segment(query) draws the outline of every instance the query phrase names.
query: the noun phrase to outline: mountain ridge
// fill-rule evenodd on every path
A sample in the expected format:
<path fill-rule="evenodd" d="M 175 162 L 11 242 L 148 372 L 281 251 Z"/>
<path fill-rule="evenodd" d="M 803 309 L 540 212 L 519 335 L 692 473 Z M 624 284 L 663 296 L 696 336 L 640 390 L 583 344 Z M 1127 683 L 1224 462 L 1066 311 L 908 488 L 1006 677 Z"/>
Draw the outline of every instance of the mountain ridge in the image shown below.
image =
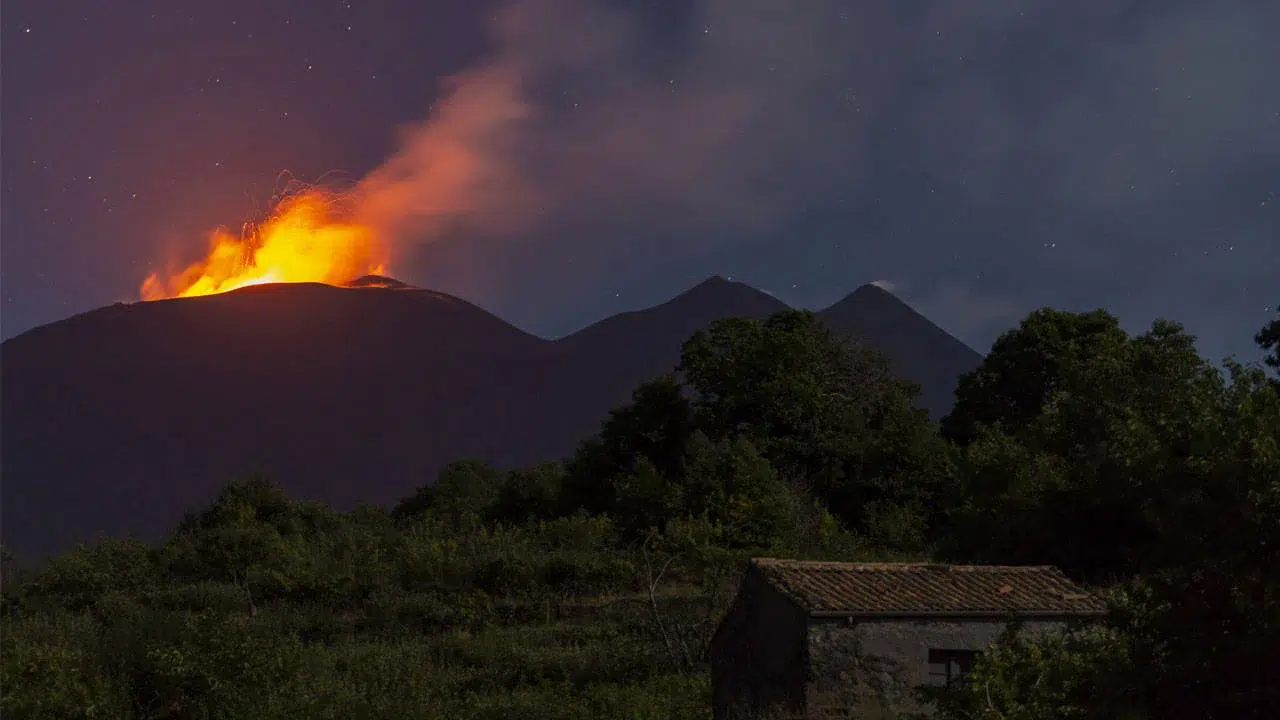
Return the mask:
<path fill-rule="evenodd" d="M 259 285 L 211 296 L 106 306 L 25 332 L 0 344 L 0 468 L 4 477 L 1 532 L 6 546 L 44 556 L 101 533 L 155 538 L 186 511 L 207 501 L 226 480 L 255 470 L 270 473 L 292 495 L 344 507 L 395 502 L 451 461 L 476 457 L 506 468 L 562 457 L 596 431 L 609 410 L 627 401 L 636 383 L 674 368 L 687 335 L 723 316 L 765 317 L 788 306 L 751 286 L 712 277 L 658 306 L 617 314 L 554 341 L 534 335 L 463 299 L 380 277 L 348 288 L 319 284 Z M 938 367 L 928 364 L 963 345 L 889 294 L 880 311 L 823 310 L 832 329 L 885 347 L 899 372 L 926 386 L 925 404 L 936 417 L 959 375 L 979 362 L 978 353 Z M 888 333 L 865 316 L 888 312 L 910 327 Z"/>
<path fill-rule="evenodd" d="M 367 275 L 338 285 L 316 282 L 268 283 L 251 285 L 220 293 L 193 297 L 166 298 L 157 300 L 119 301 L 81 312 L 30 328 L 4 340 L 2 344 L 7 344 L 24 336 L 89 316 L 95 316 L 119 308 L 227 297 L 305 287 L 345 290 L 390 290 L 405 291 L 470 306 L 507 324 L 532 337 L 551 343 L 563 341 L 615 320 L 671 305 L 683 299 L 692 299 L 708 289 L 729 287 L 744 289 L 774 304 L 778 310 L 793 309 L 807 309 L 821 316 L 853 298 L 886 296 L 924 319 L 928 318 L 891 292 L 873 283 L 863 284 L 822 309 L 800 308 L 788 304 L 770 293 L 746 283 L 715 274 L 668 299 L 657 304 L 618 312 L 585 325 L 567 334 L 546 336 L 524 329 L 495 312 L 459 296 L 413 285 L 388 276 Z M 934 327 L 973 352 L 979 353 L 938 325 Z"/>

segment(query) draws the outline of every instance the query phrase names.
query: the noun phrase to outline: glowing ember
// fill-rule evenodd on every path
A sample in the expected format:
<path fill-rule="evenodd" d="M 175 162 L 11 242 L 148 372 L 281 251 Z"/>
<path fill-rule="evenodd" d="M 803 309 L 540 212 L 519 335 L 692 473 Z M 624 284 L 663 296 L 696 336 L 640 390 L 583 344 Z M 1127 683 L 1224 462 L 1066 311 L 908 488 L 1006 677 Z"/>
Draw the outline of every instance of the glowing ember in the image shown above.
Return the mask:
<path fill-rule="evenodd" d="M 147 300 L 215 294 L 253 285 L 281 282 L 316 282 L 339 285 L 362 276 L 386 274 L 386 252 L 370 228 L 344 220 L 337 211 L 334 196 L 324 191 L 312 189 L 285 198 L 276 208 L 274 214 L 263 223 L 246 225 L 240 237 L 220 228 L 211 235 L 209 252 L 206 257 L 165 280 L 153 273 L 141 284 L 140 295 Z"/>

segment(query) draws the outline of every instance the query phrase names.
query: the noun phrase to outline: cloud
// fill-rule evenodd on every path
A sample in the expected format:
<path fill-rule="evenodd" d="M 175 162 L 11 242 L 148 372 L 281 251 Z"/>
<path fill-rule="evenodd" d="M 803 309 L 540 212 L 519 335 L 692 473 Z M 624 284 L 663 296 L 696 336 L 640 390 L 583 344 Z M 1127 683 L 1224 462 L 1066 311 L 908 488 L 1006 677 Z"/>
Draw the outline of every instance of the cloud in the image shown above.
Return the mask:
<path fill-rule="evenodd" d="M 1280 18 L 1280 9 L 1260 2 L 1242 2 L 1220 7 L 1190 2 L 1174 2 L 1132 13 L 1133 2 L 1104 3 L 1038 4 L 1007 22 L 990 48 L 966 44 L 971 71 L 946 73 L 946 81 L 920 97 L 920 103 L 942 111 L 916 113 L 913 135 L 931 151 L 948 155 L 955 180 L 963 176 L 974 200 L 988 202 L 1036 190 L 1039 200 L 1056 206 L 1095 211 L 1144 204 L 1186 184 L 1206 183 L 1280 159 L 1280 95 L 1271 69 L 1280 64 L 1280 47 L 1267 36 Z"/>
<path fill-rule="evenodd" d="M 894 292 L 896 288 L 896 284 L 889 280 L 884 280 L 875 280 L 870 283 L 872 285 L 880 288 L 888 292 Z"/>
<path fill-rule="evenodd" d="M 849 170 L 845 156 L 812 152 L 824 143 L 845 147 L 851 141 L 852 112 L 824 115 L 816 110 L 846 104 L 854 90 L 831 90 L 833 50 L 840 45 L 835 2 L 797 6 L 764 0 L 708 0 L 697 3 L 684 27 L 692 37 L 683 58 L 656 58 L 638 16 L 612 4 L 582 0 L 518 0 L 503 7 L 491 25 L 496 50 L 482 65 L 448 79 L 446 94 L 423 124 L 402 129 L 400 150 L 359 185 L 365 219 L 401 241 L 431 241 L 458 224 L 488 235 L 519 234 L 554 216 L 618 217 L 618 213 L 663 218 L 662 225 L 681 230 L 760 231 L 771 227 L 818 193 L 829 192 L 828 179 Z M 783 169 L 804 171 L 782 180 Z"/>
<path fill-rule="evenodd" d="M 400 151 L 361 183 L 367 214 L 408 256 L 438 240 L 467 240 L 477 273 L 499 274 L 502 262 L 514 267 L 513 283 L 584 282 L 616 269 L 698 262 L 770 243 L 796 258 L 833 239 L 831 231 L 796 234 L 793 228 L 817 217 L 838 230 L 852 264 L 918 284 L 963 283 L 980 271 L 1010 297 L 1070 302 L 1078 295 L 1147 295 L 1161 302 L 1182 298 L 1180 260 L 1206 244 L 1232 237 L 1252 259 L 1245 269 L 1274 260 L 1280 214 L 1259 210 L 1260 190 L 1280 164 L 1280 46 L 1268 30 L 1280 24 L 1280 4 L 1247 0 L 1220 7 L 1188 0 L 1061 3 L 1044 0 L 881 2 L 734 0 L 625 4 L 620 0 L 513 0 L 494 15 L 491 54 L 454 79 L 426 122 L 402 130 Z M 1197 265 L 1198 276 L 1241 272 L 1235 264 L 1214 261 Z M 525 277 L 533 263 L 544 276 L 535 281 Z M 956 321 L 977 327 L 977 315 Z"/>

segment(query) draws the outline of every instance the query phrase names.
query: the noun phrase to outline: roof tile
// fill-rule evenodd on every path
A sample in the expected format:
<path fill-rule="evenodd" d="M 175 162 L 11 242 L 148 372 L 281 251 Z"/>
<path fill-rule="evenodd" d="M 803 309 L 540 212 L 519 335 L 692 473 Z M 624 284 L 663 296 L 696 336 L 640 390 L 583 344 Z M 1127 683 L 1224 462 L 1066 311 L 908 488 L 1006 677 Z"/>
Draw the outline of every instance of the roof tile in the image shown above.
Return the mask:
<path fill-rule="evenodd" d="M 1060 570 L 1051 566 L 969 566 L 914 563 L 849 563 L 757 558 L 751 562 L 771 584 L 810 613 L 847 613 L 851 615 L 934 614 L 984 615 L 1025 614 L 1100 615 L 1107 610 L 1102 599 L 1069 580 Z"/>

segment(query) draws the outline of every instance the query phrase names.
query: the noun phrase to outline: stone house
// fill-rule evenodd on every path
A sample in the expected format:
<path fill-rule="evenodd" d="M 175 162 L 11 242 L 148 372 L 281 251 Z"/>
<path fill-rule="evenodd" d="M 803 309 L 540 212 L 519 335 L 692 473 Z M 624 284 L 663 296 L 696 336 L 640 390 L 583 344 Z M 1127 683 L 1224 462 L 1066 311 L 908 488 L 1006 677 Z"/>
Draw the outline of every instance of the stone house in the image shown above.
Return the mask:
<path fill-rule="evenodd" d="M 1064 629 L 1074 622 L 1097 620 L 1105 614 L 1105 602 L 1067 579 L 1058 569 L 1046 566 L 952 566 L 935 564 L 847 563 L 758 558 L 751 561 L 729 611 L 714 635 L 710 649 L 715 720 L 779 718 L 895 717 L 897 713 L 922 710 L 915 701 L 915 688 L 922 685 L 948 685 L 965 672 L 979 653 L 997 639 L 1014 618 L 1028 634 Z"/>

